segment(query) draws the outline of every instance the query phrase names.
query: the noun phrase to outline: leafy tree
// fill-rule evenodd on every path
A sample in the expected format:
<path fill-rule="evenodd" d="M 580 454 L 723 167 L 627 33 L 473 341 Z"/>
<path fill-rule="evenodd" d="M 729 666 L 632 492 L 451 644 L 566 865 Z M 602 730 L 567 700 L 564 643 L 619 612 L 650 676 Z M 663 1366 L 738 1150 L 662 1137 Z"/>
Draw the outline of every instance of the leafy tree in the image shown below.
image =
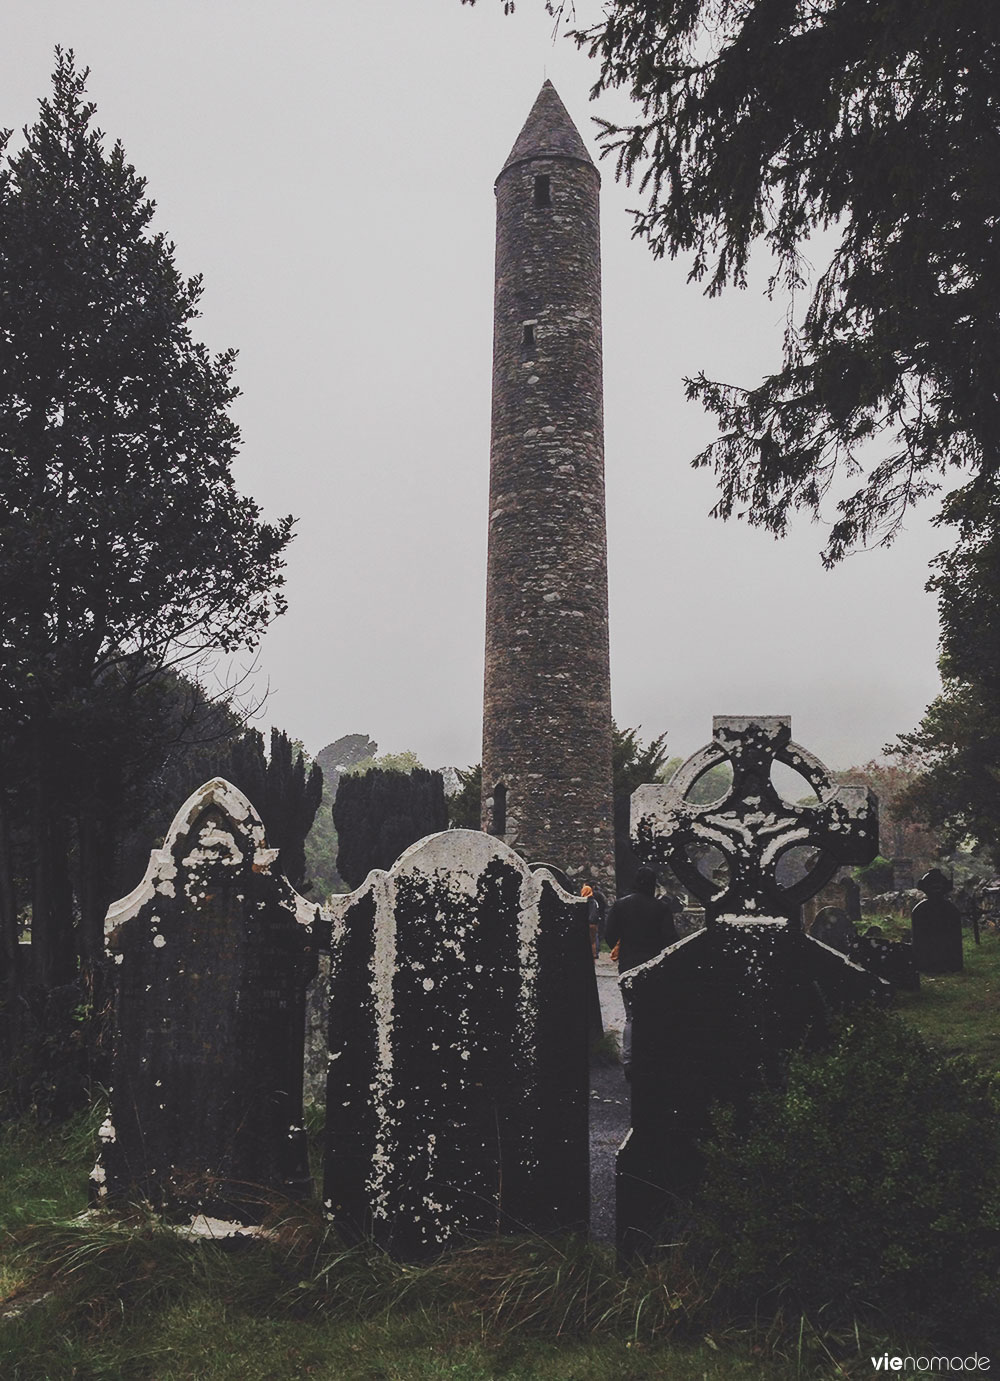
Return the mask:
<path fill-rule="evenodd" d="M 869 786 L 879 800 L 879 853 L 883 859 L 904 858 L 912 860 L 917 875 L 940 862 L 943 850 L 941 838 L 914 819 L 912 811 L 906 804 L 908 791 L 917 779 L 918 771 L 912 764 L 871 761 L 833 774 L 836 781 L 844 784 Z M 869 870 L 875 865 L 867 865 Z"/>
<path fill-rule="evenodd" d="M 622 796 L 629 797 L 638 786 L 659 780 L 668 759 L 665 746 L 667 737 L 666 731 L 644 745 L 639 736 L 642 727 L 621 729 L 613 722 L 612 727 L 612 759 L 613 789 L 616 800 Z"/>
<path fill-rule="evenodd" d="M 891 750 L 912 777 L 900 799 L 901 808 L 941 833 L 949 846 L 973 843 L 988 852 L 996 866 L 1000 866 L 1000 520 L 1000 493 L 996 476 L 981 480 L 972 491 L 947 500 L 944 510 L 959 523 L 956 548 L 938 558 L 930 586 L 938 591 L 941 634 L 942 693 L 930 705 L 916 731 L 901 736 Z"/>
<path fill-rule="evenodd" d="M 292 520 L 264 524 L 253 501 L 236 493 L 231 472 L 240 438 L 228 409 L 235 396 L 233 351 L 213 357 L 192 335 L 202 282 L 178 275 L 170 241 L 150 228 L 155 208 L 119 143 L 107 149 L 72 54 L 57 49 L 52 95 L 41 102 L 38 119 L 0 169 L 0 595 L 5 613 L 0 633 L 0 768 L 6 781 L 19 783 L 19 800 L 0 796 L 0 816 L 14 805 L 30 822 L 32 978 L 46 988 L 73 979 L 80 959 L 91 970 L 102 950 L 102 924 L 114 877 L 104 865 L 83 867 L 93 884 L 73 892 L 72 856 L 106 859 L 121 818 L 147 693 L 162 680 L 164 669 L 211 648 L 252 647 L 283 604 L 281 572 Z M 8 860 L 0 858 L 0 929 L 6 954 L 17 949 Z M 0 854 L 13 829 L 9 814 L 0 826 Z"/>
<path fill-rule="evenodd" d="M 333 817 L 339 841 L 337 871 L 351 888 L 359 887 L 372 869 L 388 869 L 405 849 L 423 837 L 447 828 L 448 819 L 442 774 L 418 767 L 408 772 L 373 767 L 363 772 L 347 772 L 341 778 L 333 808 Z"/>
<path fill-rule="evenodd" d="M 465 770 L 455 769 L 459 782 L 459 789 L 446 799 L 450 827 L 477 830 L 481 830 L 482 810 L 481 802 L 482 792 L 482 767 L 480 762 Z"/>
<path fill-rule="evenodd" d="M 972 842 L 989 853 L 994 865 L 1000 869 L 1000 702 L 979 681 L 947 680 L 941 695 L 931 703 L 916 731 L 899 737 L 894 749 L 906 764 L 916 771 L 900 799 L 900 807 L 939 832 L 950 847 Z"/>

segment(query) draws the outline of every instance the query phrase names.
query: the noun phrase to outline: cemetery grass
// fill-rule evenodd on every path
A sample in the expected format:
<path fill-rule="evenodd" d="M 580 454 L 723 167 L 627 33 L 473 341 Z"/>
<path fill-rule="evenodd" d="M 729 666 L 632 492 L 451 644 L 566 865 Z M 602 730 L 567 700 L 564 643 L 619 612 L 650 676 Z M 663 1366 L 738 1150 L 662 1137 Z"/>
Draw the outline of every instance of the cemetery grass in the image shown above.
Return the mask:
<path fill-rule="evenodd" d="M 509 1377 L 514 1381 L 696 1381 L 867 1376 L 884 1340 L 815 1333 L 806 1319 L 767 1318 L 759 1325 L 725 1323 L 709 1280 L 675 1261 L 627 1279 L 615 1274 L 610 1250 L 530 1239 L 481 1245 L 424 1267 L 400 1267 L 375 1252 L 340 1247 L 310 1208 L 279 1211 L 275 1245 L 233 1251 L 179 1240 L 139 1210 L 124 1224 L 82 1220 L 100 1110 L 47 1129 L 25 1120 L 0 1126 L 0 1376 L 5 1381 L 123 1378 L 133 1381 L 268 1381 L 309 1376 L 361 1381 L 420 1381 L 441 1376 L 464 1381 Z M 967 937 L 964 973 L 923 979 L 921 992 L 897 998 L 899 1016 L 944 1052 L 968 1054 L 991 1073 L 1000 1070 L 997 1006 L 1000 999 L 1000 935 L 987 931 L 978 947 Z M 313 1109 L 309 1121 L 314 1174 L 319 1176 L 319 1119 Z"/>
<path fill-rule="evenodd" d="M 968 933 L 964 940 L 964 973 L 922 977 L 920 992 L 898 994 L 895 1005 L 901 1016 L 944 1053 L 968 1055 L 989 1072 L 1000 1072 L 1000 934 L 991 929 L 984 931 L 979 947 Z"/>
<path fill-rule="evenodd" d="M 852 1375 L 809 1328 L 728 1332 L 710 1320 L 708 1295 L 700 1281 L 670 1263 L 626 1278 L 615 1273 L 610 1249 L 527 1238 L 482 1244 L 425 1266 L 400 1266 L 379 1253 L 337 1244 L 312 1207 L 287 1208 L 276 1217 L 276 1241 L 236 1249 L 181 1240 L 140 1209 L 123 1219 L 82 1218 L 98 1118 L 83 1113 L 59 1128 L 40 1129 L 22 1121 L 0 1131 L 0 1375 L 6 1381 L 125 1378 L 129 1381 L 269 1381 L 310 1376 L 360 1381 L 420 1381 L 441 1376 L 461 1381 L 508 1377 L 515 1381 L 741 1381 Z"/>

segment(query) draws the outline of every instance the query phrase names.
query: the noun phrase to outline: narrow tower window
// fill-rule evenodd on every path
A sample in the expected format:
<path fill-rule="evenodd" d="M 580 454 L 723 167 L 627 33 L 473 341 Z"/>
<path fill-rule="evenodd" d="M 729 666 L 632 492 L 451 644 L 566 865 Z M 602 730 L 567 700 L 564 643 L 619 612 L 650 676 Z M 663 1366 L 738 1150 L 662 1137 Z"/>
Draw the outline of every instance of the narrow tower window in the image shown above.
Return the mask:
<path fill-rule="evenodd" d="M 538 208 L 551 207 L 551 188 L 549 175 L 537 175 L 534 179 L 534 206 Z"/>
<path fill-rule="evenodd" d="M 493 795 L 492 824 L 491 832 L 494 836 L 503 837 L 506 832 L 506 818 L 507 788 L 503 782 L 495 784 Z"/>
<path fill-rule="evenodd" d="M 523 327 L 523 348 L 526 354 L 530 356 L 534 353 L 535 344 L 534 327 L 534 323 L 525 323 Z"/>

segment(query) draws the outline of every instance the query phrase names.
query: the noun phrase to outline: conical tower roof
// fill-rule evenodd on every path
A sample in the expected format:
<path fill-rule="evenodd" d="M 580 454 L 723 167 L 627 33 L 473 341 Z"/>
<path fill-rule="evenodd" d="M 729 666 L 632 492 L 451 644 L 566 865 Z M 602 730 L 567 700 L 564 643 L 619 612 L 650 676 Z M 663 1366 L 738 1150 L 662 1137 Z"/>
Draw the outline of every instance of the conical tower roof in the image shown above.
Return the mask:
<path fill-rule="evenodd" d="M 581 137 L 551 81 L 545 80 L 525 123 L 502 169 L 501 174 L 513 165 L 537 158 L 562 157 L 584 162 L 593 166 L 593 162 Z"/>

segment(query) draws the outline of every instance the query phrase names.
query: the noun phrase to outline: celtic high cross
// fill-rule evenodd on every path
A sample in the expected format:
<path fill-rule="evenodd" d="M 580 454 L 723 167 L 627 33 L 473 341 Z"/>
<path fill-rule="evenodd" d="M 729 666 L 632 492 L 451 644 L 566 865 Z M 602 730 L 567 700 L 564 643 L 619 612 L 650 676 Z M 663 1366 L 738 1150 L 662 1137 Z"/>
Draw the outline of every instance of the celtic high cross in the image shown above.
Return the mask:
<path fill-rule="evenodd" d="M 866 787 L 836 785 L 822 762 L 792 741 L 790 716 L 715 716 L 712 741 L 689 758 L 666 785 L 643 785 L 632 794 L 631 831 L 634 851 L 650 865 L 667 865 L 706 908 L 706 921 L 775 920 L 797 923 L 800 905 L 819 890 L 843 864 L 863 864 L 876 856 L 878 841 L 877 800 Z M 720 799 L 699 805 L 690 798 L 696 783 L 711 769 L 728 762 L 733 781 Z M 773 764 L 782 763 L 805 779 L 814 797 L 796 804 L 783 799 L 772 780 Z M 708 871 L 705 858 L 717 851 L 727 865 Z"/>

